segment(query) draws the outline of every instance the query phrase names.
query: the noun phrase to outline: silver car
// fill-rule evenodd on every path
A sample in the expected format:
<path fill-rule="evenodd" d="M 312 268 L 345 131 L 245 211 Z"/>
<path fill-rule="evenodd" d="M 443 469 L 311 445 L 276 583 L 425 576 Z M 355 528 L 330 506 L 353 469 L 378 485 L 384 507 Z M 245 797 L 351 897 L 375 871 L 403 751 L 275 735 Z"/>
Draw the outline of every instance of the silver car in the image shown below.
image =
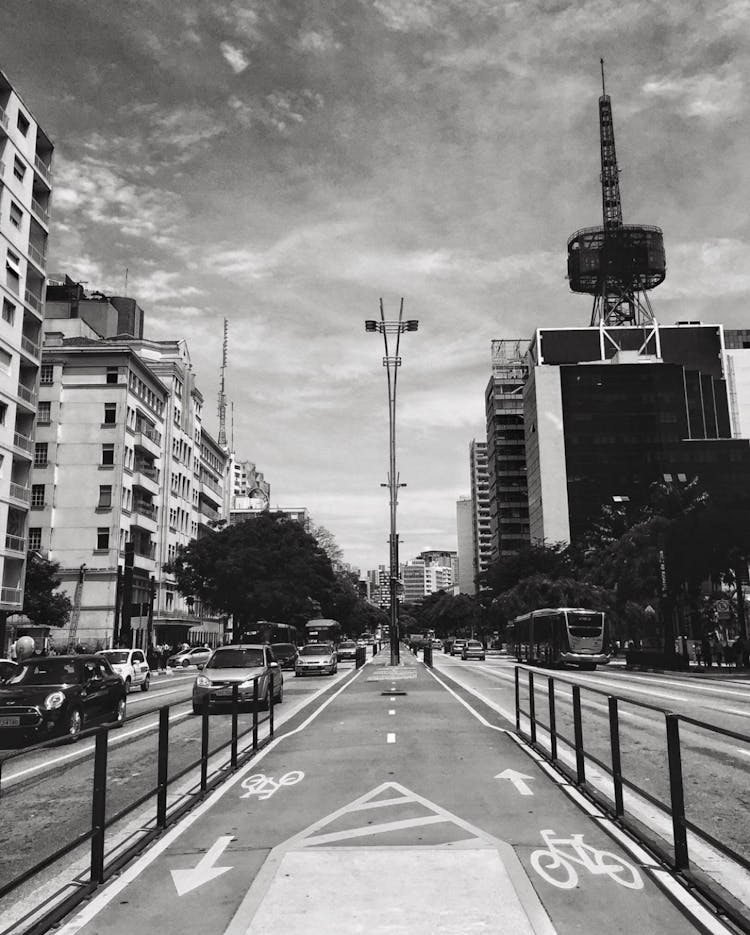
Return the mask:
<path fill-rule="evenodd" d="M 254 682 L 258 683 L 257 696 L 262 707 L 267 708 L 272 694 L 275 705 L 283 702 L 283 674 L 270 646 L 266 644 L 237 644 L 216 649 L 194 682 L 192 697 L 193 712 L 197 714 L 202 712 L 203 699 L 208 695 L 209 707 L 232 704 L 234 686 L 238 685 L 238 696 L 240 703 L 252 702 L 254 697 Z"/>
<path fill-rule="evenodd" d="M 295 664 L 295 676 L 301 676 L 311 674 L 327 674 L 331 675 L 337 673 L 337 653 L 331 644 L 325 643 L 323 644 L 309 644 L 302 647 L 299 651 Z"/>

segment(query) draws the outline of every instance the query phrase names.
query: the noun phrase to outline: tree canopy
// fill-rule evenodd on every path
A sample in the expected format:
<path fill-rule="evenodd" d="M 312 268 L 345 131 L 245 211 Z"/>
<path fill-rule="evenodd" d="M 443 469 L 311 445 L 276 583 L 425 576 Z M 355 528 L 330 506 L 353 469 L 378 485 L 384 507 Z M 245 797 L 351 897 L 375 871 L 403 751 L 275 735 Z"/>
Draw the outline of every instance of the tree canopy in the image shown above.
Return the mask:
<path fill-rule="evenodd" d="M 67 625 L 71 609 L 71 601 L 64 592 L 55 593 L 61 582 L 58 576 L 59 563 L 47 560 L 36 552 L 30 552 L 27 559 L 23 611 L 35 625 L 41 626 L 60 627 Z"/>

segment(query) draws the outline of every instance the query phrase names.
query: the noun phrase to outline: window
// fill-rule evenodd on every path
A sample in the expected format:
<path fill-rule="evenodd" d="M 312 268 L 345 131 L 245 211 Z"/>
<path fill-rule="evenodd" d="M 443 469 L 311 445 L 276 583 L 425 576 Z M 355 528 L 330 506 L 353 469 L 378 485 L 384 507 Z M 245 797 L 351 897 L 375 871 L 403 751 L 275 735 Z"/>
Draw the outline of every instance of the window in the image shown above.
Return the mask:
<path fill-rule="evenodd" d="M 23 113 L 19 110 L 17 118 L 17 127 L 23 136 L 26 136 L 28 132 L 30 127 L 30 123 L 28 119 Z"/>
<path fill-rule="evenodd" d="M 45 502 L 45 484 L 32 484 L 31 503 L 32 508 L 39 508 L 44 506 Z"/>
<path fill-rule="evenodd" d="M 20 273 L 8 262 L 6 265 L 6 283 L 9 290 L 17 295 L 20 293 Z"/>
<path fill-rule="evenodd" d="M 28 531 L 28 546 L 30 551 L 36 551 L 41 549 L 41 527 L 30 527 Z"/>
<path fill-rule="evenodd" d="M 19 229 L 20 229 L 23 217 L 22 209 L 14 202 L 10 201 L 10 214 L 9 218 L 12 225 Z"/>
<path fill-rule="evenodd" d="M 4 403 L 0 403 L 0 425 L 5 425 L 8 405 Z"/>
<path fill-rule="evenodd" d="M 109 549 L 110 530 L 105 527 L 99 527 L 97 530 L 97 549 L 102 550 Z"/>
<path fill-rule="evenodd" d="M 24 181 L 26 169 L 25 165 L 21 159 L 20 160 L 18 156 L 14 156 L 14 162 L 13 173 L 16 179 L 22 182 Z"/>
<path fill-rule="evenodd" d="M 51 417 L 51 405 L 50 401 L 41 401 L 38 403 L 37 424 L 46 424 L 50 423 Z"/>
<path fill-rule="evenodd" d="M 52 385 L 54 370 L 53 365 L 47 364 L 43 364 L 40 369 L 40 385 Z"/>
<path fill-rule="evenodd" d="M 12 326 L 14 322 L 16 306 L 5 298 L 2 307 L 2 319 Z"/>
<path fill-rule="evenodd" d="M 0 366 L 8 372 L 10 371 L 12 360 L 12 355 L 8 352 L 1 348 L 0 349 Z"/>
<path fill-rule="evenodd" d="M 48 443 L 35 443 L 34 456 L 34 466 L 39 467 L 47 466 L 48 461 Z"/>
<path fill-rule="evenodd" d="M 104 466 L 110 466 L 114 465 L 114 444 L 104 444 L 102 447 L 102 459 L 101 464 Z"/>
<path fill-rule="evenodd" d="M 104 424 L 110 425 L 114 425 L 116 421 L 117 407 L 117 403 L 104 403 Z"/>
<path fill-rule="evenodd" d="M 106 372 L 106 384 L 117 384 L 119 377 L 119 372 L 117 368 L 108 368 Z"/>
<path fill-rule="evenodd" d="M 100 485 L 99 490 L 99 497 L 98 508 L 111 508 L 112 504 L 112 485 Z"/>

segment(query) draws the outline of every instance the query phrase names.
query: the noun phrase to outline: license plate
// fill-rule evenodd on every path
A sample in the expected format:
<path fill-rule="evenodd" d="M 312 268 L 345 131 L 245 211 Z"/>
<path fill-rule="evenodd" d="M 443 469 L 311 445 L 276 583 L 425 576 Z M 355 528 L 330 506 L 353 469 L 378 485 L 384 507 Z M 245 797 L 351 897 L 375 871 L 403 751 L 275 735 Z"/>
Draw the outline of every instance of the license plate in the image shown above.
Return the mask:
<path fill-rule="evenodd" d="M 20 716 L 4 716 L 0 718 L 0 727 L 16 727 L 20 726 Z"/>

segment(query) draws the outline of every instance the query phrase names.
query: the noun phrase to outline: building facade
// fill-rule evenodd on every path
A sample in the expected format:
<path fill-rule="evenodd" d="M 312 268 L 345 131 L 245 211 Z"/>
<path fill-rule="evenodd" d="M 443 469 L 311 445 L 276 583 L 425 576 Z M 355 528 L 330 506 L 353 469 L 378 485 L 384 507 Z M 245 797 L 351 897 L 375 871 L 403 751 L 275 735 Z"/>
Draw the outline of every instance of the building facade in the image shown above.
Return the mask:
<path fill-rule="evenodd" d="M 474 524 L 474 511 L 472 497 L 462 497 L 456 503 L 456 517 L 458 556 L 458 583 L 459 593 L 471 595 L 475 593 L 474 554 L 474 542 L 473 538 Z"/>
<path fill-rule="evenodd" d="M 52 181 L 52 144 L 4 73 L 0 72 L 0 260 L 2 267 L 0 284 L 0 611 L 14 612 L 22 609 L 32 487 L 31 477 L 41 356 L 43 308 L 46 284 L 46 261 Z M 0 653 L 4 650 L 4 635 L 0 634 Z"/>
<path fill-rule="evenodd" d="M 473 440 L 470 445 L 470 471 L 472 514 L 472 563 L 471 572 L 473 589 L 467 593 L 478 593 L 478 576 L 485 571 L 491 562 L 493 550 L 493 541 L 490 502 L 490 481 L 487 452 L 487 444 Z M 499 517 L 504 506 L 515 510 L 512 501 L 503 500 L 507 492 L 495 486 L 495 496 L 501 498 L 497 504 Z"/>
<path fill-rule="evenodd" d="M 523 392 L 528 373 L 526 354 L 529 342 L 516 339 L 492 340 L 492 373 L 485 392 L 487 432 L 487 463 L 491 544 L 490 561 L 495 561 L 504 555 L 512 554 L 529 543 L 529 526 L 524 425 L 524 401 Z"/>

